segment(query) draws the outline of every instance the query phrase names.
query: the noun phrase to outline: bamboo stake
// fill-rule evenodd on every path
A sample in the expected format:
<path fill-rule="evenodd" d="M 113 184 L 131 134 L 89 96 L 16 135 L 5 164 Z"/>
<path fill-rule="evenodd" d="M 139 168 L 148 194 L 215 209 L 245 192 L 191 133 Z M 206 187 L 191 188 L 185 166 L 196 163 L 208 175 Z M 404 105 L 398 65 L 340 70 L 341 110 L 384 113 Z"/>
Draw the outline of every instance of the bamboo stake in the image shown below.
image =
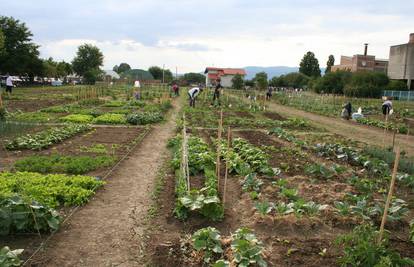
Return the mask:
<path fill-rule="evenodd" d="M 395 183 L 398 168 L 400 156 L 400 149 L 398 146 L 396 149 L 396 155 L 394 163 L 394 165 L 390 187 L 387 198 L 381 223 L 378 241 L 378 245 L 381 242 L 387 218 L 388 211 L 393 194 Z"/>
<path fill-rule="evenodd" d="M 392 149 L 392 151 L 394 151 L 395 141 L 396 134 L 397 130 L 394 130 L 393 133 Z"/>
<path fill-rule="evenodd" d="M 228 175 L 228 171 L 229 153 L 231 149 L 231 129 L 232 128 L 228 127 L 227 146 L 227 155 L 225 165 L 225 175 L 224 180 L 223 197 L 223 206 L 224 206 L 226 198 L 226 191 Z"/>
<path fill-rule="evenodd" d="M 219 189 L 220 181 L 220 165 L 221 147 L 221 143 L 222 129 L 223 113 L 221 109 L 220 113 L 220 117 L 218 129 L 217 149 L 217 155 L 216 166 L 216 170 L 218 183 L 218 187 Z"/>
<path fill-rule="evenodd" d="M 386 114 L 385 117 L 386 115 L 385 120 L 385 125 L 383 133 L 383 138 L 382 143 L 384 149 L 385 147 L 385 142 L 387 129 L 388 123 L 388 116 L 390 115 Z"/>

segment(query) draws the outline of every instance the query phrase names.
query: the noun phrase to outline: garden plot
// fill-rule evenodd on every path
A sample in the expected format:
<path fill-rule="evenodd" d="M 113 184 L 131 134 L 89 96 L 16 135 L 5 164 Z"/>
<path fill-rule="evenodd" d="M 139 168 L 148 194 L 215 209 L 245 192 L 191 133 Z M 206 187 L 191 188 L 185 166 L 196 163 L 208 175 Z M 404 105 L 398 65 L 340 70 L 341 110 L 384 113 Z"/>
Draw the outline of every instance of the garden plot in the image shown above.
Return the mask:
<path fill-rule="evenodd" d="M 413 263 L 403 257 L 414 257 L 414 246 L 410 241 L 410 222 L 413 218 L 412 202 L 414 198 L 410 175 L 400 176 L 396 197 L 392 202 L 386 227 L 391 233 L 384 243 L 376 246 L 377 234 L 369 224 L 373 224 L 378 229 L 385 203 L 384 196 L 388 189 L 391 162 L 381 163 L 375 153 L 353 154 L 362 151 L 363 145 L 316 129 L 310 126 L 262 124 L 258 129 L 233 129 L 233 150 L 229 150 L 224 140 L 222 146 L 221 177 L 224 177 L 224 163 L 228 161 L 230 169 L 224 215 L 221 221 L 216 222 L 200 217 L 179 221 L 173 214 L 175 196 L 175 175 L 171 173 L 164 177 L 166 191 L 160 194 L 158 213 L 153 214 L 153 232 L 148 250 L 155 266 L 163 266 L 167 262 L 174 266 L 203 266 L 207 260 L 210 267 L 218 260 L 216 266 L 228 266 L 229 262 L 236 263 L 238 258 L 235 234 L 240 228 L 246 227 L 256 235 L 252 238 L 259 247 L 254 250 L 271 266 L 336 266 L 342 263 L 346 265 L 355 263 L 352 257 L 361 252 L 355 245 L 365 241 L 377 248 L 371 248 L 381 252 L 374 260 L 399 262 L 406 267 Z M 213 112 L 187 109 L 188 124 L 199 127 L 190 128 L 191 135 L 200 137 L 215 151 L 217 131 L 212 129 L 220 117 Z M 344 148 L 329 149 L 317 144 L 338 142 L 342 145 L 347 143 L 351 152 L 347 157 L 354 156 L 356 161 L 343 159 Z M 223 183 L 221 179 L 218 197 L 223 198 Z M 232 119 L 233 113 L 226 108 L 227 117 Z M 253 258 L 260 266 L 264 266 L 259 258 Z M 364 265 L 369 267 L 369 260 L 365 260 Z"/>

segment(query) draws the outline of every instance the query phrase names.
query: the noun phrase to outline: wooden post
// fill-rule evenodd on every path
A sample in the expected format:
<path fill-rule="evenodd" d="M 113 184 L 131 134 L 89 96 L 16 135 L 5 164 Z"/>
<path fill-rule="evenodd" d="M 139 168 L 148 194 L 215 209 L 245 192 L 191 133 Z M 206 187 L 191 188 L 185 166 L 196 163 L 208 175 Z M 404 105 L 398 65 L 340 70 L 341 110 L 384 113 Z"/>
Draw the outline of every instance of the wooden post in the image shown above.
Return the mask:
<path fill-rule="evenodd" d="M 388 122 L 388 116 L 390 115 L 386 114 L 385 117 L 385 125 L 383 134 L 383 138 L 382 143 L 384 149 L 385 147 L 385 142 L 387 130 Z"/>
<path fill-rule="evenodd" d="M 393 194 L 395 183 L 398 168 L 400 156 L 400 149 L 398 146 L 396 150 L 396 155 L 394 163 L 394 165 L 390 187 L 387 198 L 381 223 L 378 241 L 378 245 L 381 242 L 387 218 L 388 211 Z"/>
<path fill-rule="evenodd" d="M 216 171 L 218 183 L 218 187 L 219 189 L 220 181 L 220 165 L 221 147 L 221 141 L 222 129 L 223 113 L 221 109 L 220 113 L 220 117 L 218 129 L 217 147 L 217 152 L 216 167 Z"/>
<path fill-rule="evenodd" d="M 395 141 L 396 134 L 397 130 L 394 130 L 393 133 L 392 149 L 392 151 L 394 151 Z"/>
<path fill-rule="evenodd" d="M 183 119 L 182 146 L 182 174 L 184 175 L 187 182 L 187 188 L 189 194 L 190 192 L 190 180 L 189 175 L 188 156 L 187 139 L 185 121 L 185 112 L 183 115 Z"/>
<path fill-rule="evenodd" d="M 228 175 L 228 171 L 229 153 L 231 149 L 232 144 L 231 143 L 231 129 L 229 125 L 228 129 L 227 144 L 227 155 L 225 165 L 225 175 L 224 180 L 223 197 L 223 208 L 225 203 L 226 197 L 226 191 Z"/>

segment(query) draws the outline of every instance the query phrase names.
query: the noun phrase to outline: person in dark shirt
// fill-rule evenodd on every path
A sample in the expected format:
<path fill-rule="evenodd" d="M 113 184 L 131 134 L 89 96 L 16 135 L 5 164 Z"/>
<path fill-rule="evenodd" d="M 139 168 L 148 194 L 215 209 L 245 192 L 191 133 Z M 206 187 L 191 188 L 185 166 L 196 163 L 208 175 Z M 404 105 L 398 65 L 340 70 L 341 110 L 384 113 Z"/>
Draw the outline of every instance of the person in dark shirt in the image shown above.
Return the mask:
<path fill-rule="evenodd" d="M 219 107 L 220 105 L 221 107 L 220 96 L 220 91 L 222 88 L 220 81 L 221 80 L 218 80 L 214 90 L 213 99 L 212 105 L 216 104 L 215 103 L 216 98 L 218 102 Z"/>

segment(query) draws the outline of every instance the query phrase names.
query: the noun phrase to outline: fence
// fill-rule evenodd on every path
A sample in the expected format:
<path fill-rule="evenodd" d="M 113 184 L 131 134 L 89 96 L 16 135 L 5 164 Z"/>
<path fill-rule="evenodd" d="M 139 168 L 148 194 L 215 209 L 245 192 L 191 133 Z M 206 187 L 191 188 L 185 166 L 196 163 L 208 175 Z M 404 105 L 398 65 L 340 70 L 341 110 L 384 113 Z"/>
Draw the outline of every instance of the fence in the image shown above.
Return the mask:
<path fill-rule="evenodd" d="M 383 92 L 383 96 L 392 97 L 393 99 L 400 100 L 414 101 L 414 91 L 392 91 L 386 90 Z"/>

